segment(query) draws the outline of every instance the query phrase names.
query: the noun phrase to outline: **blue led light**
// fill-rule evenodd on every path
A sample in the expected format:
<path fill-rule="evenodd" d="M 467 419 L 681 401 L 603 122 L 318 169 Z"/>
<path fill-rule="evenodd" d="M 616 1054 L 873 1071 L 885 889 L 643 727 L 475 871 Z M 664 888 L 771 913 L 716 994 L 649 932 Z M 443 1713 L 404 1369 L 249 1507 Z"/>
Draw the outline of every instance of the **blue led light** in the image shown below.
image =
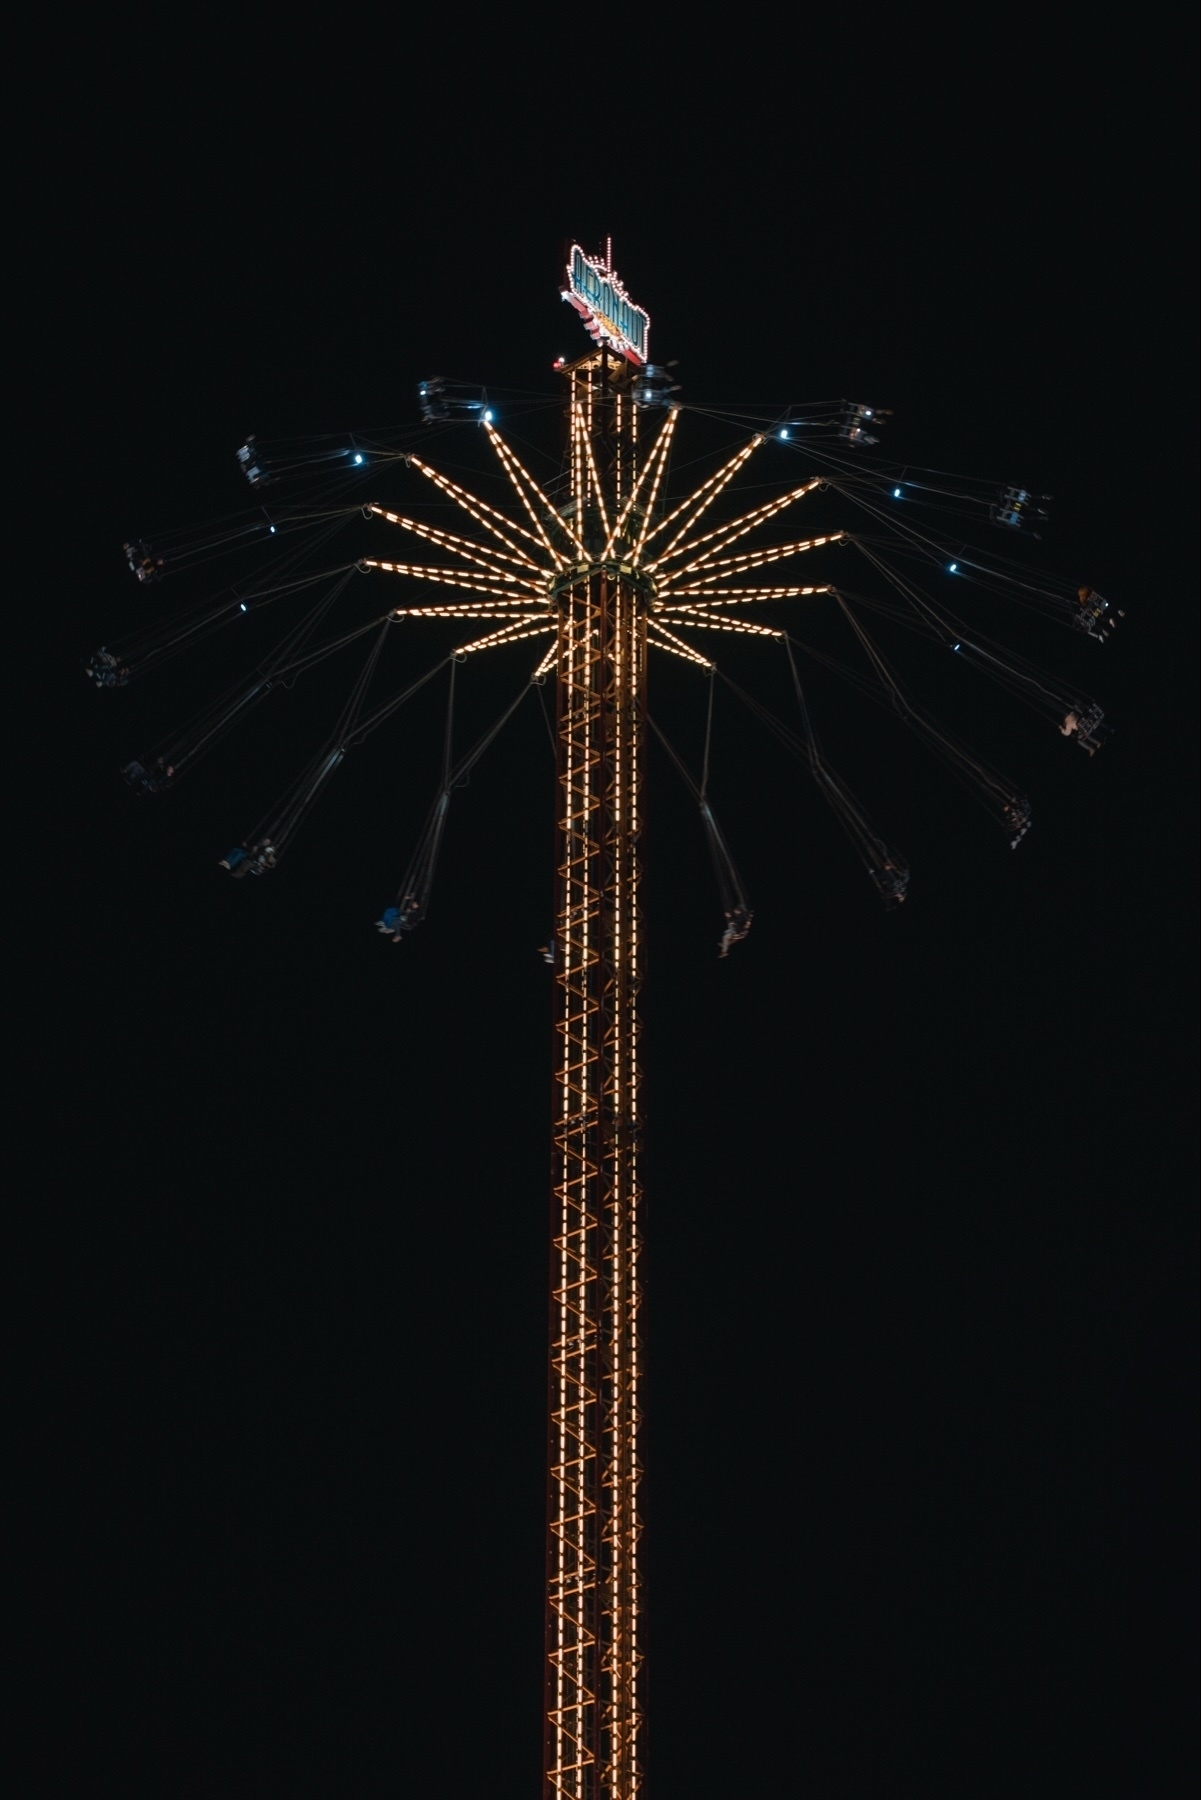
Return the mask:
<path fill-rule="evenodd" d="M 361 465 L 364 460 L 362 453 L 356 453 L 354 456 L 353 461 L 355 465 Z"/>
<path fill-rule="evenodd" d="M 493 421 L 493 414 L 491 410 L 485 410 L 483 414 L 483 418 L 485 422 L 490 423 Z"/>
<path fill-rule="evenodd" d="M 902 489 L 899 487 L 895 487 L 893 491 L 893 497 L 898 498 L 902 496 Z"/>
<path fill-rule="evenodd" d="M 961 647 L 960 643 L 955 643 L 952 647 L 954 651 L 958 652 Z"/>
<path fill-rule="evenodd" d="M 247 604 L 243 602 L 244 603 L 240 603 L 240 611 L 245 614 L 248 610 Z"/>
<path fill-rule="evenodd" d="M 790 434 L 788 428 L 784 428 L 779 431 L 779 439 L 788 439 Z"/>
<path fill-rule="evenodd" d="M 958 566 L 957 562 L 952 562 L 949 566 L 949 572 L 954 573 L 958 572 Z"/>

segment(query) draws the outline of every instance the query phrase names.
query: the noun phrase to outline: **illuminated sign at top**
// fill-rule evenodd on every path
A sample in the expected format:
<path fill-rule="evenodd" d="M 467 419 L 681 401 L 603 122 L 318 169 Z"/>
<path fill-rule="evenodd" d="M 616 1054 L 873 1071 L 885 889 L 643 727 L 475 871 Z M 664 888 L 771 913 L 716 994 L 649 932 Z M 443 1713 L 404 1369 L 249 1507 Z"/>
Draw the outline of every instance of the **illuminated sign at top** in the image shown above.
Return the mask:
<path fill-rule="evenodd" d="M 572 245 L 567 273 L 569 285 L 562 292 L 562 297 L 575 307 L 595 341 L 609 344 L 635 364 L 642 365 L 648 360 L 649 315 L 629 300 L 622 285 L 608 263 L 588 257 L 578 245 Z"/>

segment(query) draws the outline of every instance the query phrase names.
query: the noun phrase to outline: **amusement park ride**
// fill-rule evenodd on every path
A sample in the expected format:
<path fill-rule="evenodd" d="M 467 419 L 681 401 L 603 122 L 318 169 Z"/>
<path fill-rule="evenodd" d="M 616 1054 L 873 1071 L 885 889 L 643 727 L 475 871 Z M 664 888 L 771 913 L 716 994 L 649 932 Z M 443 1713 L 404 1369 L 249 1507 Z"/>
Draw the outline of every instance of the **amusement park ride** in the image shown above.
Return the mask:
<path fill-rule="evenodd" d="M 124 775 L 137 791 L 163 792 L 272 691 L 357 646 L 362 658 L 334 727 L 295 785 L 222 864 L 236 876 L 269 872 L 351 748 L 384 723 L 441 669 L 449 676 L 478 653 L 529 640 L 537 655 L 517 699 L 466 756 L 454 761 L 448 725 L 442 772 L 427 826 L 379 930 L 400 943 L 425 919 L 450 797 L 527 692 L 555 678 L 557 889 L 553 935 L 543 949 L 555 990 L 545 1793 L 567 1800 L 627 1800 L 645 1789 L 644 1632 L 640 1497 L 643 1358 L 640 1343 L 643 1115 L 639 1001 L 646 967 L 641 846 L 648 736 L 647 665 L 652 651 L 690 663 L 713 689 L 715 633 L 759 640 L 783 650 L 797 710 L 792 725 L 750 703 L 817 781 L 888 905 L 904 901 L 909 873 L 820 748 L 798 666 L 808 649 L 793 629 L 816 606 L 846 621 L 851 683 L 884 703 L 953 771 L 1017 846 L 1030 825 L 1025 797 L 914 701 L 862 615 L 873 611 L 992 680 L 1091 756 L 1107 731 L 1099 705 L 1005 648 L 968 617 L 970 593 L 1014 600 L 1103 642 L 1120 615 L 1089 587 L 1065 586 L 970 541 L 972 520 L 995 532 L 1035 536 L 1048 498 L 866 458 L 887 415 L 866 404 L 840 402 L 753 415 L 686 406 L 669 371 L 649 363 L 649 317 L 626 295 L 611 260 L 572 247 L 563 290 L 594 342 L 577 360 L 558 362 L 568 446 L 560 479 L 539 481 L 505 438 L 482 389 L 433 378 L 418 393 L 425 425 L 483 432 L 510 493 L 508 511 L 477 496 L 402 443 L 362 437 L 276 453 L 250 439 L 237 454 L 258 510 L 196 540 L 125 546 L 139 582 L 250 544 L 276 559 L 261 573 L 132 640 L 95 652 L 88 671 L 100 687 L 115 687 L 267 605 L 317 599 L 253 670 Z M 434 561 L 370 554 L 310 573 L 281 549 L 298 535 L 305 550 L 356 518 L 417 540 Z M 395 626 L 406 620 L 466 621 L 473 631 L 427 673 L 378 699 Z M 695 488 L 676 491 L 670 462 L 677 430 L 690 411 L 718 420 L 734 447 Z M 748 935 L 752 911 L 713 815 L 703 776 L 692 785 L 717 868 L 723 910 L 722 955 Z M 346 491 L 385 469 L 465 523 L 462 532 Z M 358 573 L 371 573 L 371 600 L 398 578 L 397 599 L 326 637 L 321 629 Z M 747 509 L 736 505 L 739 477 L 785 455 L 799 474 Z M 794 521 L 829 492 L 864 522 L 796 536 Z M 285 475 L 304 490 L 298 504 L 258 505 Z M 848 560 L 864 571 L 871 595 L 850 592 Z"/>

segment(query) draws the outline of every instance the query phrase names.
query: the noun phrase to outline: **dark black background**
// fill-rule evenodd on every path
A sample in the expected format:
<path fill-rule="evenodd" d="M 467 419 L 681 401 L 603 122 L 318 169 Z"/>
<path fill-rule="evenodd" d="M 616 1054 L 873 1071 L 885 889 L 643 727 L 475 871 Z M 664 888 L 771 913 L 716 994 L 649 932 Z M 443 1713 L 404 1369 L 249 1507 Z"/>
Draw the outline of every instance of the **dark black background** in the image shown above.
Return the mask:
<path fill-rule="evenodd" d="M 524 714 L 458 803 L 430 923 L 398 952 L 369 929 L 408 855 L 407 812 L 428 796 L 428 730 L 373 740 L 269 882 L 230 884 L 214 860 L 258 815 L 257 756 L 294 766 L 284 715 L 160 805 L 137 803 L 116 774 L 150 721 L 172 719 L 171 685 L 97 695 L 80 663 L 136 606 L 120 543 L 245 504 L 231 452 L 246 434 L 410 423 L 416 380 L 435 372 L 549 391 L 551 359 L 586 342 L 557 295 L 562 240 L 614 234 L 616 264 L 697 403 L 859 396 L 895 407 L 889 451 L 1054 492 L 1047 564 L 1108 592 L 1130 615 L 1114 644 L 1064 644 L 1119 726 L 1099 760 L 1018 731 L 1005 750 L 1035 799 L 1036 826 L 1016 856 L 916 752 L 906 839 L 915 870 L 909 905 L 885 917 L 838 832 L 760 748 L 729 751 L 725 813 L 758 908 L 751 940 L 719 964 L 712 890 L 686 800 L 661 770 L 651 788 L 648 1235 L 650 1754 L 655 1796 L 1169 1794 L 1186 1791 L 1195 1561 L 1185 1545 L 1193 1486 L 1193 820 L 1196 478 L 1188 44 L 1148 22 L 1116 40 L 1088 13 L 1061 35 L 1032 17 L 853 16 L 842 28 L 790 10 L 624 31 L 549 10 L 500 19 L 326 18 L 273 39 L 164 24 L 165 36 L 76 39 L 42 139 L 25 271 L 46 437 L 34 534 L 44 554 L 23 600 L 40 624 L 14 774 L 34 805 L 13 879 L 36 903 L 13 955 L 22 989 L 19 1196 L 36 1229 L 19 1269 L 34 1446 L 29 1688 L 38 1793 L 532 1795 L 539 1790 L 550 989 L 535 955 L 551 906 L 549 749 Z M 885 764 L 902 753 L 886 719 L 863 718 Z"/>

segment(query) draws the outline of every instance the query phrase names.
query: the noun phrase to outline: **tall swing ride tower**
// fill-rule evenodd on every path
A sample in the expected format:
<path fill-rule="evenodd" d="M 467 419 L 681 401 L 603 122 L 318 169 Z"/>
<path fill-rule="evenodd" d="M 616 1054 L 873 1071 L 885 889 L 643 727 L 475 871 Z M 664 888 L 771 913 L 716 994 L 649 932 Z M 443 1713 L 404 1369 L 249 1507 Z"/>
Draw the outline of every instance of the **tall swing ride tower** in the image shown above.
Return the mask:
<path fill-rule="evenodd" d="M 647 483 L 639 478 L 630 364 L 605 343 L 565 372 L 570 392 L 571 497 L 568 508 L 576 555 L 553 586 L 557 610 L 557 857 L 553 1248 L 552 1257 L 547 1656 L 547 1782 L 555 1796 L 634 1795 L 640 1786 L 641 1648 L 639 1380 L 641 1074 L 638 1010 L 643 958 L 640 852 L 642 784 L 645 757 L 648 584 L 636 565 L 652 513 L 636 503 Z"/>
<path fill-rule="evenodd" d="M 647 363 L 649 320 L 616 279 L 609 251 L 595 259 L 572 247 L 563 297 L 581 314 L 595 347 L 560 370 L 566 386 L 569 486 L 550 497 L 497 430 L 482 401 L 438 400 L 426 383 L 422 404 L 467 408 L 482 426 L 518 507 L 514 517 L 478 498 L 407 450 L 321 450 L 304 465 L 404 463 L 474 524 L 469 538 L 371 503 L 267 515 L 199 547 L 204 556 L 251 531 L 332 530 L 359 513 L 412 534 L 453 560 L 437 565 L 362 557 L 311 579 L 335 584 L 251 674 L 125 774 L 133 787 L 161 793 L 270 692 L 357 643 L 368 653 L 330 736 L 280 802 L 222 865 L 238 876 L 270 871 L 346 755 L 438 672 L 477 652 L 542 639 L 532 682 L 556 673 L 556 907 L 550 946 L 555 991 L 544 1792 L 547 1800 L 631 1800 L 645 1789 L 641 1543 L 641 1089 L 639 1001 L 644 969 L 641 844 L 648 651 L 669 652 L 713 676 L 717 667 L 683 632 L 737 632 L 783 645 L 800 712 L 799 734 L 741 695 L 810 770 L 889 905 L 903 899 L 908 875 L 818 747 L 788 632 L 750 619 L 753 603 L 824 595 L 849 628 L 879 697 L 939 757 L 1017 844 L 1030 826 L 1029 802 L 910 698 L 860 614 L 872 607 L 1003 687 L 1092 757 L 1106 733 L 1100 706 L 984 636 L 892 564 L 895 553 L 937 567 L 942 577 L 1042 605 L 1053 620 L 1105 641 L 1119 616 L 1093 589 L 1052 583 L 936 537 L 888 509 L 954 501 L 1010 534 L 1046 517 L 1025 488 L 950 493 L 942 476 L 853 463 L 861 445 L 874 445 L 872 408 L 841 402 L 802 420 L 823 469 L 745 512 L 718 502 L 767 438 L 790 440 L 790 424 L 740 415 L 738 448 L 678 505 L 662 499 L 679 411 L 668 378 Z M 87 672 L 109 688 L 309 581 L 233 587 L 181 620 L 93 656 Z M 394 697 L 367 710 L 368 691 L 396 623 L 415 617 L 488 625 Z M 519 704 L 520 694 L 486 738 L 452 767 L 449 716 L 443 773 L 425 834 L 380 928 L 398 940 L 424 919 L 450 794 Z M 857 598 L 829 583 L 756 586 L 754 571 L 833 544 L 851 544 L 899 599 Z M 404 577 L 404 602 L 327 641 L 315 634 L 357 570 Z M 838 530 L 787 542 L 787 510 L 827 485 L 868 515 L 867 534 Z M 706 799 L 703 776 L 698 797 L 727 908 L 722 950 L 745 935 L 751 916 Z M 143 542 L 125 547 L 139 581 L 156 580 L 170 559 Z M 237 455 L 253 488 L 276 478 L 252 438 Z M 433 582 L 433 601 L 409 595 Z"/>
<path fill-rule="evenodd" d="M 570 543 L 550 588 L 556 615 L 557 747 L 556 1043 L 551 1328 L 547 1656 L 547 1792 L 576 1800 L 625 1800 L 643 1787 L 640 1393 L 641 1095 L 639 999 L 644 959 L 640 843 L 647 728 L 646 667 L 649 644 L 709 667 L 670 627 L 709 623 L 708 608 L 786 590 L 731 589 L 713 582 L 785 554 L 780 548 L 720 560 L 719 551 L 811 488 L 811 482 L 721 528 L 697 535 L 696 526 L 763 437 L 759 434 L 706 483 L 664 517 L 657 506 L 678 413 L 671 407 L 645 450 L 639 440 L 640 412 L 665 396 L 645 383 L 647 316 L 631 306 L 612 272 L 611 256 L 596 264 L 575 247 L 566 295 L 584 316 L 598 348 L 562 370 L 569 387 L 570 500 L 559 516 Z"/>

